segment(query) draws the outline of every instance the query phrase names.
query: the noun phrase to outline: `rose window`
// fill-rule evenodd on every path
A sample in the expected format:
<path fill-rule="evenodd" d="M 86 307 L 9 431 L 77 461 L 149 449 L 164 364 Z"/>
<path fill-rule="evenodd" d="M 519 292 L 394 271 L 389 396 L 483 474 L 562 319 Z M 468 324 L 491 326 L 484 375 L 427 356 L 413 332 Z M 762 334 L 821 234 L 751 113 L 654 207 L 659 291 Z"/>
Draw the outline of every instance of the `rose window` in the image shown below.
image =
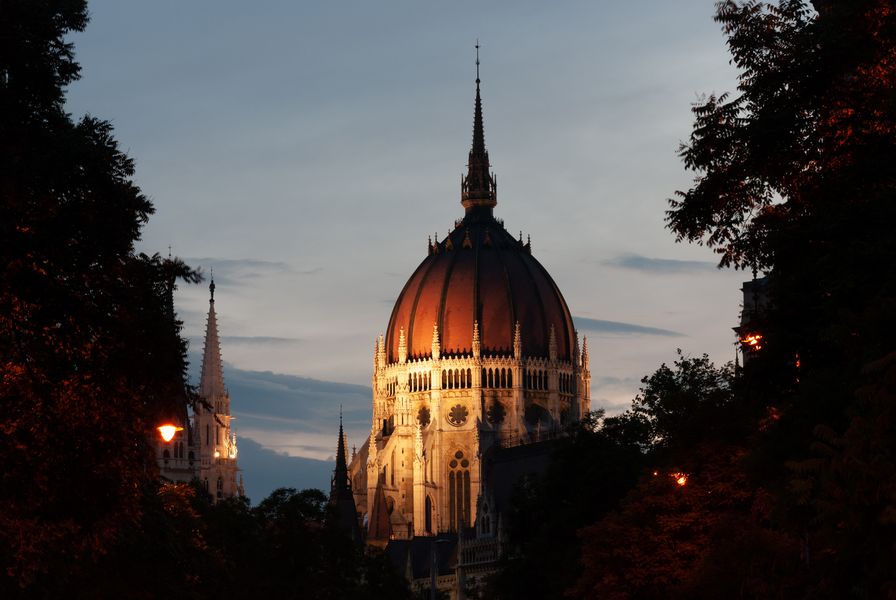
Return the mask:
<path fill-rule="evenodd" d="M 449 422 L 450 423 L 455 426 L 461 426 L 466 422 L 468 415 L 468 411 L 466 407 L 460 404 L 457 404 L 451 408 L 447 417 Z"/>

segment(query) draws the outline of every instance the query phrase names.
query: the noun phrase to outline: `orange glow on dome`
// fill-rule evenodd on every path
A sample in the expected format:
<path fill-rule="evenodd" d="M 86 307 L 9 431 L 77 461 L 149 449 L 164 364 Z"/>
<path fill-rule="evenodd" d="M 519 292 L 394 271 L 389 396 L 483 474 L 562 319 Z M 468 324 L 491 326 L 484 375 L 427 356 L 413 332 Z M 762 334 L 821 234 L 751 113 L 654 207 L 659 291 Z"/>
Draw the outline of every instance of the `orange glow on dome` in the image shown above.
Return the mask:
<path fill-rule="evenodd" d="M 184 429 L 169 423 L 166 423 L 156 428 L 165 442 L 170 442 L 178 431 L 182 431 Z"/>

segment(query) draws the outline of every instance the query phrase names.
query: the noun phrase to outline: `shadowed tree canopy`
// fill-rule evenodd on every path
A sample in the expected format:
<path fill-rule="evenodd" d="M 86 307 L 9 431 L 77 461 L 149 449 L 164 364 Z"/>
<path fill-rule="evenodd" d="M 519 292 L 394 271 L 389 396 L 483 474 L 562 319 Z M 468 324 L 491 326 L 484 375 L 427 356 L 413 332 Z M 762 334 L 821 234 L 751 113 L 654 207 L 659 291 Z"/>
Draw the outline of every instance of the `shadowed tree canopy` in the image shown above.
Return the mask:
<path fill-rule="evenodd" d="M 88 18 L 84 1 L 0 0 L 0 5 L 0 282 L 0 424 L 0 460 L 4 464 L 0 480 L 0 561 L 3 567 L 0 590 L 40 592 L 42 580 L 62 584 L 83 565 L 103 553 L 141 513 L 140 498 L 145 483 L 157 477 L 148 438 L 160 415 L 185 411 L 185 344 L 169 298 L 177 277 L 195 282 L 199 277 L 181 262 L 136 253 L 134 246 L 153 206 L 133 182 L 134 163 L 119 150 L 109 123 L 88 116 L 75 123 L 64 110 L 64 90 L 80 73 L 67 34 L 84 29 Z"/>

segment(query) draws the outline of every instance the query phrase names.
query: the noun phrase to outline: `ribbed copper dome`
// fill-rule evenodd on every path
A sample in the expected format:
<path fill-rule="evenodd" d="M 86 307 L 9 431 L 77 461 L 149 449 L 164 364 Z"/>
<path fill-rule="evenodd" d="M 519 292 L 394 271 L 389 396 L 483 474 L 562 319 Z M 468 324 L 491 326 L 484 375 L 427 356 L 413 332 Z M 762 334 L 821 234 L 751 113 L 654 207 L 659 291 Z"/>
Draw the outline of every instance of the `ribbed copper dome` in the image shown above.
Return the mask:
<path fill-rule="evenodd" d="M 431 356 L 433 325 L 438 324 L 442 354 L 470 353 L 474 320 L 479 323 L 482 354 L 512 353 L 515 322 L 520 322 L 523 356 L 548 357 L 551 325 L 555 331 L 558 359 L 570 361 L 574 350 L 574 328 L 568 307 L 557 286 L 542 265 L 531 255 L 529 246 L 513 238 L 498 221 L 492 218 L 490 209 L 468 210 L 467 217 L 443 240 L 432 245 L 429 255 L 414 272 L 397 299 L 390 319 L 385 342 L 389 362 L 397 361 L 400 329 L 405 331 L 409 359 Z"/>

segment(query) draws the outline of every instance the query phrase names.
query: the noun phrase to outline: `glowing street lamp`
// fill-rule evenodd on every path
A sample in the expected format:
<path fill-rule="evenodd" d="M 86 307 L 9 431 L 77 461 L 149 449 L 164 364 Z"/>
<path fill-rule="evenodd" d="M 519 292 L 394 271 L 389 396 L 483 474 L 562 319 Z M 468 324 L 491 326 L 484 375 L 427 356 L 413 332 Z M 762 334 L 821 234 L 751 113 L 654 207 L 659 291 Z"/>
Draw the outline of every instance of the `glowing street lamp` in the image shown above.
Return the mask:
<path fill-rule="evenodd" d="M 739 340 L 744 347 L 744 348 L 753 351 L 757 351 L 762 349 L 762 344 L 763 336 L 758 333 L 749 333 Z"/>
<path fill-rule="evenodd" d="M 166 423 L 157 427 L 164 442 L 171 442 L 177 432 L 183 430 L 183 427 L 176 426 L 170 423 Z"/>
<path fill-rule="evenodd" d="M 688 478 L 686 474 L 680 473 L 673 473 L 672 476 L 676 481 L 677 485 L 681 486 L 685 486 Z"/>

